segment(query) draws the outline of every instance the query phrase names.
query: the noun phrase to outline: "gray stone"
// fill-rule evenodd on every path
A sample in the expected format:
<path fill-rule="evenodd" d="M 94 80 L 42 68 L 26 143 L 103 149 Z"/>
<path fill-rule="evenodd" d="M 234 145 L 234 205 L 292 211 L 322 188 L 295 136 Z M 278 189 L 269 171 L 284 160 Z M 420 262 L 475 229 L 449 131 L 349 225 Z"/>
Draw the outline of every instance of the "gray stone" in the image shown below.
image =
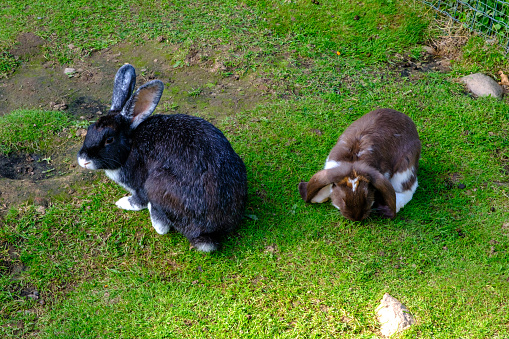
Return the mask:
<path fill-rule="evenodd" d="M 381 301 L 381 303 L 376 310 L 378 321 L 382 324 L 380 329 L 382 336 L 389 337 L 398 332 L 400 332 L 410 327 L 415 321 L 406 306 L 387 293 L 385 293 Z"/>
<path fill-rule="evenodd" d="M 486 96 L 491 96 L 499 99 L 502 97 L 504 90 L 495 80 L 488 76 L 481 73 L 477 73 L 462 77 L 460 80 L 467 85 L 467 88 L 474 94 L 479 97 Z"/>

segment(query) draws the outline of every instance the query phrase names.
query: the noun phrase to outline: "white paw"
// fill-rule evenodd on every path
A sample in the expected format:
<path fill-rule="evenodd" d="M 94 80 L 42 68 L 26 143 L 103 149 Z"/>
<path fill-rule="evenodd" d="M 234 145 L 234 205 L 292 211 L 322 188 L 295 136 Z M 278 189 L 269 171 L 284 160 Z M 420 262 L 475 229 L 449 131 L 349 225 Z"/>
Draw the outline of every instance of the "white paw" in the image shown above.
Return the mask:
<path fill-rule="evenodd" d="M 150 212 L 150 216 L 152 224 L 152 225 L 158 234 L 162 235 L 168 233 L 170 229 L 170 225 L 163 223 L 157 219 L 158 218 L 153 217 L 152 212 L 151 203 L 148 203 L 148 208 Z"/>
<path fill-rule="evenodd" d="M 162 223 L 159 221 L 151 217 L 152 225 L 158 234 L 163 235 L 169 232 L 170 228 L 170 226 Z"/>
<path fill-rule="evenodd" d="M 138 211 L 143 209 L 146 208 L 146 207 L 138 205 L 133 205 L 130 200 L 131 196 L 127 197 L 124 197 L 120 199 L 115 203 L 117 207 L 126 210 Z"/>
<path fill-rule="evenodd" d="M 202 243 L 195 245 L 195 247 L 194 248 L 199 251 L 208 253 L 209 252 L 215 251 L 217 248 L 218 247 L 214 244 L 210 243 Z"/>

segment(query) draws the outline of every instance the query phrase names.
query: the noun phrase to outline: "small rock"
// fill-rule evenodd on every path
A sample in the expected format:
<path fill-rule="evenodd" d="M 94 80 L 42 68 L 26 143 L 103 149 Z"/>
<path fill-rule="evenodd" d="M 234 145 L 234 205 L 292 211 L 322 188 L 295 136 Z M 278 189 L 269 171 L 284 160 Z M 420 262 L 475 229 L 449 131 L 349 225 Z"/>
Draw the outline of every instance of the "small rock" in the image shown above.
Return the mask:
<path fill-rule="evenodd" d="M 69 75 L 71 75 L 75 73 L 77 71 L 73 68 L 65 68 L 64 70 L 64 74 Z"/>
<path fill-rule="evenodd" d="M 458 188 L 461 189 L 465 189 L 466 187 L 466 185 L 461 183 L 461 184 L 458 185 Z"/>
<path fill-rule="evenodd" d="M 87 134 L 87 130 L 86 130 L 82 128 L 81 128 L 77 130 L 76 133 L 76 137 L 85 137 Z"/>
<path fill-rule="evenodd" d="M 426 52 L 427 53 L 432 55 L 436 53 L 436 52 L 435 48 L 434 48 L 430 46 L 423 46 L 423 48 Z"/>
<path fill-rule="evenodd" d="M 378 320 L 381 324 L 381 334 L 386 337 L 389 337 L 398 332 L 400 332 L 410 327 L 415 321 L 406 306 L 387 293 L 385 293 L 381 301 L 381 303 L 376 310 Z"/>
<path fill-rule="evenodd" d="M 55 102 L 50 102 L 50 106 L 53 111 L 62 111 L 67 109 L 68 108 L 67 104 L 63 103 L 59 104 L 53 103 Z"/>
<path fill-rule="evenodd" d="M 504 90 L 495 80 L 488 76 L 484 74 L 480 73 L 476 73 L 461 78 L 460 80 L 467 85 L 467 88 L 475 95 L 480 97 L 487 96 L 491 96 L 499 99 L 502 97 Z"/>

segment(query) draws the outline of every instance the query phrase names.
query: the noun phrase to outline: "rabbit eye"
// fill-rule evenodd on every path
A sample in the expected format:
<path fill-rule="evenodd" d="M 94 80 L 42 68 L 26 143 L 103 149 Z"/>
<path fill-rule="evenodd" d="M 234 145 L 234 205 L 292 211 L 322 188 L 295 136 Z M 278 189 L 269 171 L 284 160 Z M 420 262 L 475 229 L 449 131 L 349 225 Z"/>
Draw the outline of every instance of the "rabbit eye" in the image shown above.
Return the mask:
<path fill-rule="evenodd" d="M 107 145 L 111 144 L 114 140 L 114 138 L 112 137 L 108 137 L 105 141 L 105 145 Z"/>

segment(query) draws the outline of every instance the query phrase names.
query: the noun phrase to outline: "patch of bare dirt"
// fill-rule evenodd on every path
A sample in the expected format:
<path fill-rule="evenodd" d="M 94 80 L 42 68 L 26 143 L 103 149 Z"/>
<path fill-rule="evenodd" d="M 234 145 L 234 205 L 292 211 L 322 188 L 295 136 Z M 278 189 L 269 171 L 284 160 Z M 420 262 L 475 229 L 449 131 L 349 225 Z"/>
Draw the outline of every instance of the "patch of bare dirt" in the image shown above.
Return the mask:
<path fill-rule="evenodd" d="M 51 173 L 57 170 L 49 164 L 49 160 L 44 158 L 42 155 L 34 154 L 23 155 L 21 154 L 15 154 L 8 157 L 6 156 L 0 155 L 0 178 L 5 178 L 18 180 L 25 179 L 40 180 L 52 175 Z"/>
<path fill-rule="evenodd" d="M 53 196 L 57 195 L 62 196 L 71 196 L 75 194 L 75 186 L 84 184 L 96 179 L 100 176 L 100 172 L 87 171 L 79 167 L 76 162 L 75 158 L 80 145 L 77 144 L 68 146 L 57 154 L 46 156 L 35 154 L 15 154 L 9 157 L 0 156 L 0 213 L 7 211 L 9 207 L 27 201 L 31 201 L 35 204 L 40 206 L 47 207 Z"/>
<path fill-rule="evenodd" d="M 402 77 L 418 76 L 421 73 L 433 71 L 446 73 L 451 71 L 451 61 L 462 59 L 462 48 L 468 41 L 472 33 L 460 25 L 458 25 L 451 20 L 444 20 L 438 23 L 439 31 L 438 37 L 430 40 L 424 48 L 426 52 L 424 56 L 418 60 L 414 59 L 406 54 L 406 56 L 396 55 L 399 59 L 395 64 L 394 69 L 398 71 Z"/>
<path fill-rule="evenodd" d="M 451 63 L 449 59 L 440 56 L 432 53 L 430 47 L 427 52 L 423 57 L 419 59 L 415 59 L 410 56 L 406 55 L 396 55 L 397 61 L 392 65 L 391 69 L 399 73 L 401 77 L 419 76 L 420 73 L 433 72 L 439 72 L 446 73 L 451 71 Z"/>
<path fill-rule="evenodd" d="M 12 244 L 5 243 L 1 243 L 0 246 L 1 251 L 0 252 L 0 276 L 6 276 L 8 275 L 15 279 L 19 276 L 20 273 L 26 270 L 26 266 L 19 260 L 19 255 L 15 248 Z"/>
<path fill-rule="evenodd" d="M 40 47 L 45 44 L 45 40 L 38 36 L 33 33 L 24 33 L 17 37 L 17 42 L 9 51 L 13 56 L 24 59 L 28 58 L 39 53 L 40 53 Z"/>

